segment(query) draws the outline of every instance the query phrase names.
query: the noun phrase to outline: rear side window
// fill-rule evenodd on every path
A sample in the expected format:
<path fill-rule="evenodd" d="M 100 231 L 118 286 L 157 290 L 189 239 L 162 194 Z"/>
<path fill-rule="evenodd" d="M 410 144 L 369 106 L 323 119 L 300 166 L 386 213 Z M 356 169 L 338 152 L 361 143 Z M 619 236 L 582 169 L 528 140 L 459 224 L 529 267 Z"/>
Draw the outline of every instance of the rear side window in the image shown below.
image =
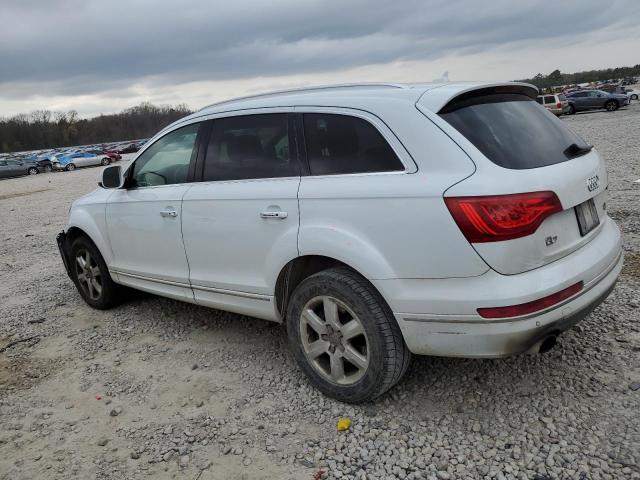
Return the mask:
<path fill-rule="evenodd" d="M 287 114 L 259 114 L 215 119 L 206 155 L 203 176 L 203 181 L 215 181 L 287 177 L 300 175 L 296 157 L 291 155 Z"/>
<path fill-rule="evenodd" d="M 304 131 L 308 161 L 311 175 L 327 175 L 361 173 L 400 171 L 404 170 L 404 166 L 378 130 L 370 123 L 363 119 L 346 115 L 318 113 L 304 114 Z"/>
<path fill-rule="evenodd" d="M 545 101 L 545 105 L 546 104 L 556 103 L 555 97 L 553 96 L 546 96 L 544 97 Z"/>
<path fill-rule="evenodd" d="M 438 114 L 463 135 L 490 160 L 499 166 L 512 169 L 525 169 L 542 167 L 563 162 L 574 157 L 570 154 L 577 149 L 589 148 L 585 141 L 566 126 L 563 121 L 552 115 L 527 96 L 518 94 L 492 94 L 466 99 L 458 103 L 454 102 L 447 105 Z"/>

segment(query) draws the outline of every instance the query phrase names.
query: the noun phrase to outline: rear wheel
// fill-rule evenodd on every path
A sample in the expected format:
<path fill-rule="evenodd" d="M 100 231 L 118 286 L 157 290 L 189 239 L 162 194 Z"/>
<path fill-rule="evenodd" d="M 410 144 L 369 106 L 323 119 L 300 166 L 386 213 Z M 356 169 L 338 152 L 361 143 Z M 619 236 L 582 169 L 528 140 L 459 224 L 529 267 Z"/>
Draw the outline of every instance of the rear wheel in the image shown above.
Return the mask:
<path fill-rule="evenodd" d="M 607 101 L 604 106 L 607 111 L 614 111 L 618 109 L 618 104 L 616 101 L 612 100 L 608 101 Z"/>
<path fill-rule="evenodd" d="M 630 97 L 631 100 L 638 100 L 638 95 L 636 94 L 632 94 Z"/>
<path fill-rule="evenodd" d="M 27 171 L 28 174 L 31 175 L 35 175 L 39 173 L 38 169 L 34 167 L 30 167 Z"/>
<path fill-rule="evenodd" d="M 101 160 L 101 164 L 102 166 L 106 166 L 110 164 L 110 159 L 106 157 Z"/>
<path fill-rule="evenodd" d="M 106 309 L 110 308 L 118 303 L 119 286 L 115 284 L 110 276 L 108 269 L 100 253 L 95 245 L 86 237 L 82 236 L 75 240 L 71 246 L 70 252 L 70 256 L 72 275 L 74 282 L 80 294 L 87 304 L 96 309 Z"/>
<path fill-rule="evenodd" d="M 576 112 L 575 106 L 572 104 L 569 105 L 569 109 L 568 113 L 571 115 L 574 115 Z"/>
<path fill-rule="evenodd" d="M 67 171 L 72 171 L 76 169 L 76 166 L 72 163 L 71 163 L 67 165 L 66 168 Z"/>
<path fill-rule="evenodd" d="M 293 292 L 287 311 L 287 328 L 290 345 L 299 366 L 317 388 L 325 394 L 341 401 L 353 403 L 373 400 L 398 382 L 406 371 L 411 357 L 395 319 L 385 301 L 368 281 L 355 272 L 345 267 L 339 267 L 320 272 L 305 279 Z"/>

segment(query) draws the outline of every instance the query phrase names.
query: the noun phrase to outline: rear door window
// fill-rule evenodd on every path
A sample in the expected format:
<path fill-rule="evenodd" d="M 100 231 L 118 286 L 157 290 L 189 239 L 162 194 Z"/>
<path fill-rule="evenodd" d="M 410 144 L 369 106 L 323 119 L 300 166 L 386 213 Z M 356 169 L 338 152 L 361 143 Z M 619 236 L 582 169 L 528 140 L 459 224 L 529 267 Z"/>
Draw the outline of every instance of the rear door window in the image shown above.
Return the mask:
<path fill-rule="evenodd" d="M 555 98 L 554 96 L 546 96 L 544 97 L 545 101 L 545 104 L 549 104 L 556 103 Z"/>
<path fill-rule="evenodd" d="M 591 147 L 584 140 L 567 127 L 563 121 L 552 115 L 530 98 L 520 94 L 488 94 L 451 102 L 440 111 L 439 115 L 463 135 L 490 160 L 499 166 L 512 169 L 525 169 L 542 167 L 563 162 L 574 157 L 570 152 Z"/>
<path fill-rule="evenodd" d="M 325 175 L 403 171 L 404 166 L 380 132 L 370 123 L 363 119 L 347 115 L 322 113 L 305 113 L 304 118 L 304 133 L 306 144 L 307 156 L 311 175 Z"/>
<path fill-rule="evenodd" d="M 290 135 L 288 127 L 288 113 L 260 114 L 215 119 L 206 155 L 203 176 L 203 181 L 216 181 L 287 177 L 300 175 L 297 158 L 290 145 Z"/>

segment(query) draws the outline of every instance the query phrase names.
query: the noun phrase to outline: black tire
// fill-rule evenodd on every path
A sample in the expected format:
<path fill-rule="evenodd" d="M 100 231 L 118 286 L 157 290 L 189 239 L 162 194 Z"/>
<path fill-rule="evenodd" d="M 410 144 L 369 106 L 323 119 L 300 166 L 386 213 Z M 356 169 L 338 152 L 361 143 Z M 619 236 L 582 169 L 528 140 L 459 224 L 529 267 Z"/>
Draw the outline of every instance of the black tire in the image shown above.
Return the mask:
<path fill-rule="evenodd" d="M 76 168 L 75 164 L 71 163 L 64 168 L 68 171 L 74 171 Z"/>
<path fill-rule="evenodd" d="M 27 171 L 28 175 L 35 175 L 39 173 L 39 170 L 35 167 L 29 167 Z"/>
<path fill-rule="evenodd" d="M 571 115 L 575 115 L 576 111 L 575 105 L 571 104 L 569 106 L 569 112 L 567 112 Z"/>
<path fill-rule="evenodd" d="M 604 107 L 606 110 L 611 112 L 617 110 L 619 106 L 617 101 L 613 100 L 608 100 L 610 101 L 605 102 Z"/>
<path fill-rule="evenodd" d="M 101 160 L 101 164 L 102 166 L 106 166 L 110 164 L 111 162 L 109 158 L 106 157 Z"/>
<path fill-rule="evenodd" d="M 69 254 L 70 267 L 72 274 L 72 278 L 80 294 L 87 304 L 96 309 L 102 310 L 111 308 L 119 303 L 122 298 L 120 286 L 113 282 L 103 258 L 99 251 L 92 241 L 85 236 L 81 236 L 72 243 Z M 96 279 L 100 286 L 100 292 L 96 295 L 92 294 L 86 282 L 79 279 L 80 274 L 84 274 L 83 269 L 78 260 L 79 256 L 85 259 L 88 252 L 90 261 L 89 266 L 92 269 L 97 268 L 99 272 L 99 276 L 95 274 L 91 274 L 90 280 Z M 94 294 L 97 290 L 93 286 Z"/>
<path fill-rule="evenodd" d="M 326 395 L 344 402 L 355 403 L 370 401 L 381 395 L 392 387 L 402 378 L 410 362 L 411 355 L 404 341 L 399 327 L 390 309 L 380 294 L 367 280 L 355 272 L 345 267 L 336 267 L 315 274 L 307 278 L 299 284 L 291 296 L 287 310 L 286 324 L 290 346 L 298 365 L 316 387 Z M 321 374 L 318 367 L 311 364 L 306 355 L 303 344 L 301 321 L 303 308 L 320 296 L 334 299 L 346 306 L 357 316 L 366 336 L 366 355 L 369 361 L 357 381 L 342 385 L 331 381 Z M 307 339 L 307 345 L 312 340 Z"/>
<path fill-rule="evenodd" d="M 630 97 L 631 100 L 638 100 L 638 95 L 636 94 L 632 94 Z"/>

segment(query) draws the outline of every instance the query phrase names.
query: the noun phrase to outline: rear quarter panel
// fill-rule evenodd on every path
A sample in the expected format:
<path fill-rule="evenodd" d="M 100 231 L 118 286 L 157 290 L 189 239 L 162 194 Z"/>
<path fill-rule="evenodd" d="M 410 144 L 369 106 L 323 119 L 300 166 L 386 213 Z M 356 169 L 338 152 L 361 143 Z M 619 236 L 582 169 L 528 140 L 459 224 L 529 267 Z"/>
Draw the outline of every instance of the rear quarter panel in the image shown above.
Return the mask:
<path fill-rule="evenodd" d="M 384 134 L 395 137 L 389 142 L 403 162 L 408 165 L 408 172 L 303 177 L 300 186 L 300 218 L 299 249 L 301 255 L 322 255 L 338 259 L 351 266 L 370 279 L 413 278 L 441 278 L 480 275 L 489 269 L 459 231 L 443 201 L 443 192 L 453 184 L 473 174 L 475 165 L 464 152 L 410 103 L 400 106 L 395 102 L 379 102 L 372 105 L 373 112 L 390 130 Z"/>

